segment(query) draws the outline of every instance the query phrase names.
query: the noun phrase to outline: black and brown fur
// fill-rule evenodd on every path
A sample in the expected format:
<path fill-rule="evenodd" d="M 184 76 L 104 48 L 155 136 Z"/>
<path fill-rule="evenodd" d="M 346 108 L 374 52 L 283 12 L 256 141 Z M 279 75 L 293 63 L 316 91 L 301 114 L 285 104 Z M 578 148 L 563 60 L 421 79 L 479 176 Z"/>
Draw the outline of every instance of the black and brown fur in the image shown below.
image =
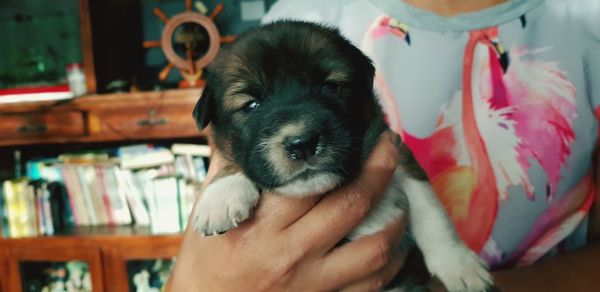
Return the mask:
<path fill-rule="evenodd" d="M 228 159 L 241 166 L 244 172 L 262 188 L 271 189 L 282 183 L 282 179 L 269 172 L 267 165 L 260 156 L 256 147 L 252 147 L 279 129 L 282 125 L 302 119 L 307 120 L 306 131 L 319 131 L 332 151 L 327 154 L 337 163 L 324 166 L 330 171 L 342 173 L 349 180 L 354 177 L 379 136 L 386 128 L 373 91 L 374 68 L 369 59 L 360 50 L 353 46 L 334 29 L 303 22 L 277 22 L 242 35 L 234 46 L 225 49 L 211 65 L 207 73 L 207 86 L 194 111 L 198 126 L 203 129 L 210 122 L 212 126 L 216 145 Z M 262 104 L 257 110 L 260 114 L 243 112 L 244 104 L 254 99 Z M 413 165 L 417 165 L 409 151 L 402 151 L 407 155 L 403 159 Z"/>
<path fill-rule="evenodd" d="M 260 190 L 274 191 L 289 196 L 306 196 L 325 193 L 356 178 L 378 139 L 387 127 L 373 90 L 374 68 L 369 58 L 347 40 L 335 29 L 307 22 L 291 21 L 279 21 L 250 31 L 239 37 L 233 45 L 223 50 L 208 69 L 206 87 L 194 111 L 198 127 L 205 128 L 210 124 L 214 143 L 227 162 L 206 189 L 195 210 L 194 228 L 206 236 L 225 232 L 248 218 L 252 209 L 259 202 Z M 393 181 L 380 202 L 363 222 L 349 235 L 350 240 L 376 232 L 409 210 L 409 202 L 420 207 L 418 212 L 408 212 L 416 243 L 423 252 L 429 271 L 438 275 L 450 290 L 478 291 L 486 287 L 491 278 L 477 257 L 461 243 L 413 155 L 406 147 L 401 147 L 398 165 Z M 457 269 L 451 265 L 463 266 Z"/>

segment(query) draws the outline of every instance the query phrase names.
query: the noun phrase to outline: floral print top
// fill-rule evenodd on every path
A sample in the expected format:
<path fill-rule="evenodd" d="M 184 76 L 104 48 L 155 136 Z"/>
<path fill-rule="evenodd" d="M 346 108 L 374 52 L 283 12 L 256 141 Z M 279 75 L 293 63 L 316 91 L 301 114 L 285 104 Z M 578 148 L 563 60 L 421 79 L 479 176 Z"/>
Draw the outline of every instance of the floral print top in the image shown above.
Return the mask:
<path fill-rule="evenodd" d="M 597 144 L 600 91 L 600 0 L 513 0 L 478 12 L 449 17 L 442 17 L 413 7 L 400 0 L 279 0 L 265 17 L 264 23 L 279 19 L 305 19 L 339 27 L 341 32 L 373 59 L 377 70 L 375 86 L 390 127 L 401 135 L 427 173 L 440 200 L 446 208 L 462 239 L 492 267 L 509 267 L 530 264 L 544 256 L 565 249 L 573 249 L 585 244 L 587 214 L 593 201 L 592 154 Z"/>

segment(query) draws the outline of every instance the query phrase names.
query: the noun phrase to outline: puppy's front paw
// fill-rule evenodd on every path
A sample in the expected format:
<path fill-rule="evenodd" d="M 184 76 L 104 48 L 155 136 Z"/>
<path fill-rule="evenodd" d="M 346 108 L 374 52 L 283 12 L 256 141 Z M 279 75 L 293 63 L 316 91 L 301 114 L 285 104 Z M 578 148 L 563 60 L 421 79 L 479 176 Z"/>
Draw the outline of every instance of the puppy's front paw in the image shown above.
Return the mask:
<path fill-rule="evenodd" d="M 443 252 L 429 257 L 426 261 L 430 272 L 434 275 L 444 284 L 448 291 L 466 291 L 470 292 L 481 291 L 485 291 L 491 287 L 493 282 L 492 278 L 481 259 L 473 252 L 465 246 L 461 244 L 456 244 Z"/>
<path fill-rule="evenodd" d="M 250 216 L 252 210 L 256 205 L 259 199 L 259 193 L 257 188 L 248 178 L 241 174 L 236 174 L 218 179 L 209 185 L 201 196 L 193 216 L 193 226 L 196 231 L 204 235 L 212 235 L 221 234 L 235 227 Z"/>

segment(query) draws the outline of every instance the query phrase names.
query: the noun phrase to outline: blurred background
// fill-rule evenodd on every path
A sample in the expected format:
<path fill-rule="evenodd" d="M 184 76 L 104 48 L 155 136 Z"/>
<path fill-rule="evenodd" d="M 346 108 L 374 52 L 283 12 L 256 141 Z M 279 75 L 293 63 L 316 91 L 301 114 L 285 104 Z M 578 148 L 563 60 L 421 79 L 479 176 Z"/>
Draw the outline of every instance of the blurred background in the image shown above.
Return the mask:
<path fill-rule="evenodd" d="M 56 0 L 50 1 L 28 0 L 1 0 L 0 5 L 0 65 L 0 89 L 4 89 L 29 85 L 44 85 L 60 83 L 66 83 L 65 67 L 72 63 L 83 63 L 83 52 L 81 41 L 79 4 L 77 0 Z M 153 14 L 153 10 L 159 7 L 168 17 L 184 12 L 184 0 L 89 0 L 89 14 L 91 25 L 92 46 L 98 94 L 115 90 L 108 85 L 112 82 L 123 82 L 138 86 L 141 90 L 175 87 L 181 78 L 176 69 L 165 81 L 158 80 L 158 73 L 167 65 L 167 60 L 160 49 L 145 49 L 141 44 L 146 40 L 159 40 L 165 24 Z M 245 1 L 241 0 L 207 0 L 199 2 L 211 13 L 219 3 L 225 7 L 214 21 L 221 35 L 236 35 L 251 27 L 259 24 L 262 15 L 276 0 Z"/>

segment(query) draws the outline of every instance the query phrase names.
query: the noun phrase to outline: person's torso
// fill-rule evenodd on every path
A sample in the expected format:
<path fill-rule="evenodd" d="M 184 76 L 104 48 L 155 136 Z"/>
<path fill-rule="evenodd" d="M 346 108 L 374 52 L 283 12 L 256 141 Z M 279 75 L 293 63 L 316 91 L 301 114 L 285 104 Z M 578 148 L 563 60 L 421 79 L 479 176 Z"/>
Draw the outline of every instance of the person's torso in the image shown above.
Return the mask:
<path fill-rule="evenodd" d="M 585 244 L 585 218 L 593 199 L 592 154 L 596 144 L 598 128 L 594 112 L 596 101 L 591 97 L 590 84 L 585 57 L 589 46 L 581 30 L 585 24 L 575 17 L 573 12 L 581 2 L 550 0 L 513 1 L 475 13 L 445 18 L 413 8 L 397 0 L 357 0 L 326 4 L 297 17 L 332 24 L 373 59 L 377 69 L 375 86 L 391 128 L 402 136 L 425 170 L 463 240 L 493 266 L 530 264 L 563 243 L 567 249 Z M 275 6 L 269 17 L 273 18 L 294 17 L 284 11 L 282 4 Z"/>

